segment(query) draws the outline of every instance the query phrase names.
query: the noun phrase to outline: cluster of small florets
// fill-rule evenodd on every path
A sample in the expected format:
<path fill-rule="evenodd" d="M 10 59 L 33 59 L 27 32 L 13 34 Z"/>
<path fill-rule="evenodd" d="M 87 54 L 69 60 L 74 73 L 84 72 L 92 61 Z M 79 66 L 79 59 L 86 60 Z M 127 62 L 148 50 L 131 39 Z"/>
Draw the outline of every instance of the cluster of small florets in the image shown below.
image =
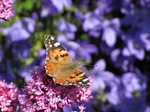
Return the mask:
<path fill-rule="evenodd" d="M 52 78 L 47 75 L 44 68 L 39 68 L 32 73 L 32 78 L 28 83 L 28 85 L 24 87 L 23 91 L 24 95 L 22 95 L 22 100 L 20 100 L 20 102 L 23 108 L 22 107 L 22 111 L 34 112 L 35 111 L 45 111 L 47 112 L 52 111 L 56 111 L 60 109 L 62 109 L 62 107 L 66 105 L 71 106 L 71 104 L 84 101 L 88 102 L 87 101 L 92 98 L 90 88 L 86 89 L 82 89 L 78 87 L 72 85 L 68 86 L 58 84 L 53 82 Z"/>
<path fill-rule="evenodd" d="M 13 2 L 13 0 L 0 0 L 0 19 L 6 20 L 7 21 L 11 21 L 9 18 L 13 16 L 15 15 L 12 13 L 12 5 L 11 5 Z"/>
<path fill-rule="evenodd" d="M 15 111 L 16 108 L 19 103 L 18 100 L 18 89 L 16 87 L 15 88 L 13 84 L 8 84 L 3 81 L 0 80 L 0 111 L 3 112 L 11 112 Z"/>

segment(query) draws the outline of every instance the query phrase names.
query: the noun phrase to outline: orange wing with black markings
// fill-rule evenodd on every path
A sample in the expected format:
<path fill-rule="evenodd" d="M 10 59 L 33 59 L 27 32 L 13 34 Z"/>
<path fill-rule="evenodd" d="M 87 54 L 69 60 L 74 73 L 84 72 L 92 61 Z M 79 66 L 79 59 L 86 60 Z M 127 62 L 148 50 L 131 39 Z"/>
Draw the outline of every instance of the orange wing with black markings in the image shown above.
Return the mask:
<path fill-rule="evenodd" d="M 65 51 L 64 47 L 51 36 L 47 35 L 45 35 L 45 39 L 44 42 L 46 49 L 46 58 L 45 65 L 46 73 L 50 76 L 52 76 L 54 81 L 57 83 L 64 85 L 75 85 L 82 88 L 88 88 L 90 85 L 90 83 L 88 79 L 83 71 L 79 69 L 78 68 L 80 64 L 78 63 L 74 63 L 73 61 L 66 50 Z"/>
<path fill-rule="evenodd" d="M 73 63 L 72 59 L 71 58 L 68 53 L 60 43 L 55 40 L 52 36 L 46 35 L 45 34 L 45 38 L 44 43 L 46 48 L 46 52 L 47 54 L 46 55 L 48 59 L 49 57 L 49 61 L 53 62 L 54 63 L 59 63 L 66 64 Z"/>

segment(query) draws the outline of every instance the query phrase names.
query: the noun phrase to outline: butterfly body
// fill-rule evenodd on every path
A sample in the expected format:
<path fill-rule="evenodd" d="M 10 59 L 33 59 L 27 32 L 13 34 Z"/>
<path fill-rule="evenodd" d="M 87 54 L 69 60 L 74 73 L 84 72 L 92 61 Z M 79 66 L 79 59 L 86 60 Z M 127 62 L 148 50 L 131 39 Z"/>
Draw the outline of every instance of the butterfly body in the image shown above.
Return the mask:
<path fill-rule="evenodd" d="M 70 57 L 68 53 L 60 43 L 55 40 L 52 36 L 46 35 L 45 34 L 45 38 L 44 42 L 46 49 L 46 56 L 45 67 L 47 75 L 51 76 L 55 82 L 64 85 L 75 85 L 82 88 L 88 88 L 90 85 L 90 83 L 84 72 L 81 69 L 77 68 L 81 65 L 78 63 L 74 63 L 71 57 Z"/>

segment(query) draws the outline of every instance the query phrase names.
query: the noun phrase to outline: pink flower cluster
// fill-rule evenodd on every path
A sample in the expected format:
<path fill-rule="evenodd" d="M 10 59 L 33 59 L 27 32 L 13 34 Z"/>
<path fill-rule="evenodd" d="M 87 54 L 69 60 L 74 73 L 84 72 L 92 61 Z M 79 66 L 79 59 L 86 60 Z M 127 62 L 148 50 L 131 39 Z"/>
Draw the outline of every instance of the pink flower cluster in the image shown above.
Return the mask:
<path fill-rule="evenodd" d="M 11 21 L 9 18 L 15 15 L 13 14 L 12 13 L 12 6 L 13 0 L 0 0 L 0 19 L 2 19 L 6 21 Z"/>
<path fill-rule="evenodd" d="M 70 85 L 66 86 L 58 84 L 54 82 L 53 82 L 52 78 L 47 75 L 45 71 L 44 67 L 40 68 L 39 68 L 32 73 L 32 78 L 22 90 L 21 89 L 22 94 L 19 93 L 17 88 L 12 84 L 7 84 L 3 81 L 0 81 L 0 112 L 12 112 L 16 111 L 23 112 L 34 112 L 38 111 L 51 112 L 61 111 L 65 105 L 70 106 L 74 103 L 82 102 L 84 101 L 88 102 L 89 99 L 93 98 L 93 96 L 91 96 L 91 87 L 87 89 L 83 89 L 76 86 Z M 80 105 L 79 108 L 81 112 L 84 112 L 85 107 L 82 105 Z"/>
<path fill-rule="evenodd" d="M 11 112 L 15 111 L 16 108 L 19 103 L 18 100 L 18 92 L 17 88 L 15 88 L 13 84 L 7 84 L 3 81 L 0 81 L 0 112 Z"/>
<path fill-rule="evenodd" d="M 43 68 L 39 68 L 32 73 L 32 77 L 33 77 L 24 88 L 23 91 L 24 95 L 22 95 L 22 100 L 21 98 L 20 102 L 22 106 L 22 110 L 20 111 L 33 112 L 38 111 L 51 112 L 55 112 L 62 109 L 63 106 L 66 105 L 71 106 L 71 104 L 79 102 L 86 101 L 87 103 L 88 99 L 94 98 L 91 95 L 91 93 L 90 88 L 86 89 L 82 89 L 78 87 L 72 85 L 68 86 L 61 85 L 53 82 L 52 78 L 47 75 L 46 75 L 44 67 Z"/>

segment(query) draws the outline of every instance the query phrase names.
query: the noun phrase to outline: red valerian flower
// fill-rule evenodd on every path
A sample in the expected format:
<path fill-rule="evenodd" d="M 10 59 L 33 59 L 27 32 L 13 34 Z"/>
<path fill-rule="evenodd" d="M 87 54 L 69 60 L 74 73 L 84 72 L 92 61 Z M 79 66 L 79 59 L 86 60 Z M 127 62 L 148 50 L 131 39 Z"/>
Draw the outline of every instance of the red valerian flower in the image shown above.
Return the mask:
<path fill-rule="evenodd" d="M 3 112 L 11 112 L 15 111 L 15 108 L 16 110 L 18 103 L 19 105 L 18 98 L 19 94 L 18 93 L 18 89 L 16 87 L 15 88 L 13 84 L 7 84 L 3 81 L 0 80 L 0 111 Z"/>
<path fill-rule="evenodd" d="M 91 95 L 91 87 L 90 87 L 87 89 L 83 89 L 73 85 L 61 85 L 53 82 L 52 78 L 47 75 L 44 68 L 39 68 L 33 72 L 32 75 L 32 79 L 28 81 L 27 86 L 24 87 L 23 91 L 24 95 L 22 95 L 22 100 L 20 100 L 20 102 L 23 108 L 22 107 L 22 111 L 34 112 L 37 111 L 54 112 L 62 109 L 62 107 L 66 105 L 71 106 L 71 104 L 85 101 L 88 102 L 88 99 L 94 98 Z"/>
<path fill-rule="evenodd" d="M 12 13 L 12 5 L 11 5 L 13 2 L 13 0 L 0 0 L 0 19 L 7 21 L 11 21 L 9 18 L 13 16 L 15 15 Z M 1 22 L 1 21 L 0 20 L 0 22 Z"/>

